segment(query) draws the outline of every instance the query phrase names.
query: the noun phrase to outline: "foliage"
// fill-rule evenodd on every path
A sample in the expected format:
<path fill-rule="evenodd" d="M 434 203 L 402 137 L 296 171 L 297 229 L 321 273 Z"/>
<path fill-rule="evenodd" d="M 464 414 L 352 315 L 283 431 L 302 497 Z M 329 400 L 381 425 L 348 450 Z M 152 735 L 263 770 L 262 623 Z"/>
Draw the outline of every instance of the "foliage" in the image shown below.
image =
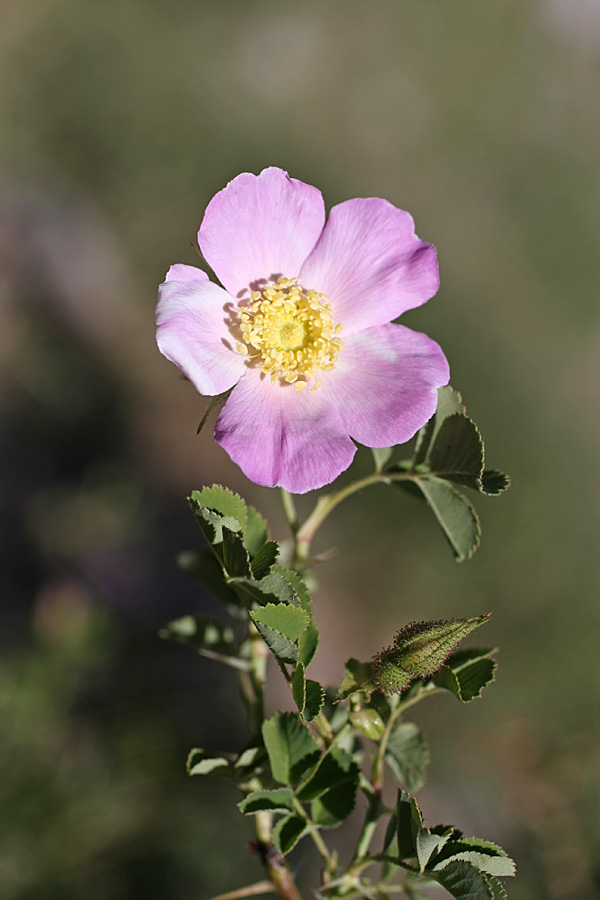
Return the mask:
<path fill-rule="evenodd" d="M 428 697 L 451 692 L 462 704 L 472 702 L 493 679 L 496 666 L 493 648 L 458 650 L 460 642 L 487 621 L 490 615 L 413 623 L 400 628 L 391 647 L 380 652 L 371 663 L 350 659 L 341 685 L 331 689 L 306 676 L 319 641 L 312 600 L 304 575 L 310 563 L 310 544 L 319 526 L 342 498 L 377 481 L 401 486 L 427 500 L 459 560 L 469 557 L 479 540 L 479 523 L 460 489 L 466 486 L 481 493 L 496 493 L 508 487 L 508 478 L 485 469 L 483 444 L 476 426 L 466 415 L 459 395 L 450 388 L 441 390 L 438 412 L 420 433 L 412 460 L 389 465 L 394 450 L 375 452 L 375 474 L 331 497 L 321 498 L 303 526 L 298 524 L 290 495 L 284 503 L 295 538 L 294 554 L 288 565 L 282 565 L 282 551 L 259 514 L 230 490 L 216 485 L 190 494 L 189 505 L 210 549 L 183 556 L 183 565 L 207 583 L 222 602 L 226 621 L 187 616 L 169 624 L 162 633 L 238 671 L 253 730 L 248 745 L 239 752 L 211 754 L 195 748 L 188 758 L 189 775 L 219 775 L 235 782 L 242 794 L 238 807 L 243 815 L 255 817 L 258 849 L 274 885 L 284 897 L 298 898 L 285 858 L 301 841 L 312 840 L 323 858 L 323 895 L 350 898 L 379 895 L 402 888 L 409 897 L 425 897 L 428 885 L 439 884 L 458 900 L 497 900 L 505 895 L 500 879 L 514 874 L 514 864 L 498 845 L 476 838 L 465 838 L 456 827 L 426 827 L 414 795 L 425 783 L 430 754 L 427 738 L 405 712 Z M 360 793 L 368 803 L 353 859 L 344 870 L 322 834 L 341 825 L 354 810 Z M 268 657 L 273 657 L 288 685 L 295 711 L 280 711 L 264 718 L 263 699 Z M 382 788 L 387 772 L 400 784 L 396 805 L 390 809 L 382 803 Z M 388 822 L 381 847 L 373 847 L 375 827 L 381 818 Z"/>

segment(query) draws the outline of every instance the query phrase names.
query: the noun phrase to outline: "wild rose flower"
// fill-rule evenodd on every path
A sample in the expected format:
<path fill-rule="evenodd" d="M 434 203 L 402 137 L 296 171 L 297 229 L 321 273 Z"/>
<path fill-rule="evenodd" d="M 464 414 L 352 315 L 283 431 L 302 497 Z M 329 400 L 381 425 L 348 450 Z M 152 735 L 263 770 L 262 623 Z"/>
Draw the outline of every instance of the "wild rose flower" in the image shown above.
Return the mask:
<path fill-rule="evenodd" d="M 224 287 L 214 284 L 200 268 L 180 264 L 172 266 L 159 290 L 157 342 L 162 353 L 180 368 L 201 394 L 212 396 L 233 389 L 216 422 L 215 439 L 252 481 L 301 494 L 331 482 L 350 465 L 356 451 L 355 441 L 375 449 L 407 442 L 436 411 L 437 388 L 449 382 L 448 364 L 440 348 L 430 337 L 390 322 L 407 310 L 423 304 L 437 292 L 439 281 L 435 248 L 415 236 L 412 216 L 380 198 L 352 199 L 333 206 L 326 224 L 322 193 L 273 166 L 257 175 L 242 173 L 209 201 L 198 236 L 200 251 Z"/>

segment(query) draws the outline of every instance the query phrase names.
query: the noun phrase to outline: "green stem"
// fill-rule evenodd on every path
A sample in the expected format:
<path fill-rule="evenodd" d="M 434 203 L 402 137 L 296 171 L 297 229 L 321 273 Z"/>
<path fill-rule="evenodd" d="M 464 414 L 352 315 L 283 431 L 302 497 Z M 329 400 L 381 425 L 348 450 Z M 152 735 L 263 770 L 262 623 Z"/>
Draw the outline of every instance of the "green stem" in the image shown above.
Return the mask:
<path fill-rule="evenodd" d="M 293 496 L 284 489 L 280 487 L 280 496 L 284 514 L 293 536 L 295 537 L 299 528 L 299 520 Z"/>
<path fill-rule="evenodd" d="M 296 533 L 296 558 L 298 562 L 305 565 L 310 556 L 310 547 L 318 530 L 329 515 L 342 501 L 365 488 L 382 482 L 386 483 L 414 479 L 414 474 L 404 472 L 377 472 L 351 483 L 335 494 L 321 497 L 317 502 L 313 511 Z"/>

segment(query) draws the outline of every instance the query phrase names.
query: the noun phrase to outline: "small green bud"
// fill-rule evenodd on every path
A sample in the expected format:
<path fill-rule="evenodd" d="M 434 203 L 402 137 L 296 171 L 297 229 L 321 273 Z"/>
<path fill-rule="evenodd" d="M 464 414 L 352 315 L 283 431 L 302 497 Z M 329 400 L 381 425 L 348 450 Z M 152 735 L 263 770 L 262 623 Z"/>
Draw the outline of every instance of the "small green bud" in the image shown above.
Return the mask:
<path fill-rule="evenodd" d="M 465 637 L 489 619 L 490 613 L 478 617 L 411 623 L 400 630 L 396 636 L 393 646 L 383 651 L 374 658 L 372 665 L 372 678 L 378 689 L 385 694 L 401 693 L 416 678 L 425 678 L 432 675 L 439 670 Z"/>
<path fill-rule="evenodd" d="M 413 680 L 414 676 L 400 667 L 396 662 L 397 654 L 396 648 L 392 647 L 383 651 L 374 658 L 372 665 L 372 679 L 378 689 L 385 694 L 390 694 L 401 693 L 410 683 Z"/>
<path fill-rule="evenodd" d="M 385 725 L 380 715 L 373 709 L 360 709 L 351 713 L 349 717 L 352 724 L 368 738 L 374 740 L 379 740 L 382 736 L 385 730 Z"/>

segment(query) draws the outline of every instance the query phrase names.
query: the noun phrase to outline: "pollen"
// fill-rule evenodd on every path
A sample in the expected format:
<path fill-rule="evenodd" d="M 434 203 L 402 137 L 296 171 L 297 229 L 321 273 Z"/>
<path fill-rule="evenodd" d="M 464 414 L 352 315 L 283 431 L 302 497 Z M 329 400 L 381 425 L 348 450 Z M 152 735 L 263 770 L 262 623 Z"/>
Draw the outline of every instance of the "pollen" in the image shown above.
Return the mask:
<path fill-rule="evenodd" d="M 314 379 L 313 392 L 322 384 L 316 373 L 333 371 L 344 341 L 338 336 L 342 329 L 341 324 L 334 324 L 331 306 L 326 296 L 313 290 L 304 290 L 295 279 L 280 277 L 276 283 L 252 294 L 248 305 L 240 310 L 240 331 L 244 343 L 236 343 L 238 351 L 256 362 L 263 373 L 270 376 L 273 383 L 278 380 L 292 384 L 298 392 L 302 390 Z"/>

